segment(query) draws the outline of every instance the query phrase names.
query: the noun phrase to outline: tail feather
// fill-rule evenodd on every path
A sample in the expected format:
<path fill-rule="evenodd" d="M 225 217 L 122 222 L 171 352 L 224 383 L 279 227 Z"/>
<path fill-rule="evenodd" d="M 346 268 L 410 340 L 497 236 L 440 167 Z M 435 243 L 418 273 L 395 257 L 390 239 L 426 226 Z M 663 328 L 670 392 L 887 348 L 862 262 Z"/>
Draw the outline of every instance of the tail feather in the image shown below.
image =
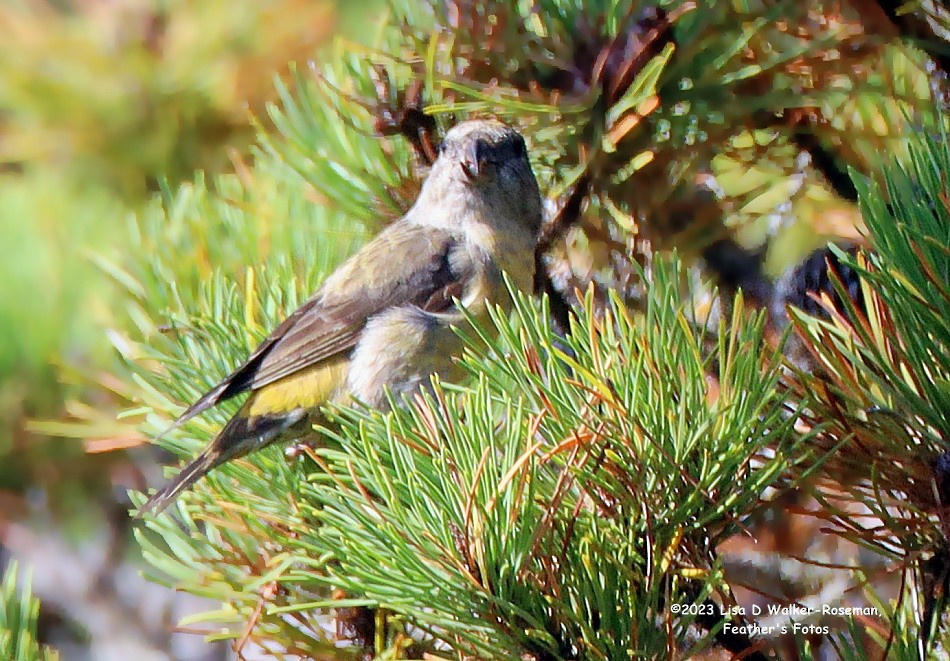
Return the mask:
<path fill-rule="evenodd" d="M 154 494 L 138 511 L 136 516 L 140 517 L 147 512 L 158 514 L 170 505 L 183 491 L 190 487 L 212 470 L 226 462 L 262 448 L 277 440 L 283 433 L 307 417 L 306 410 L 298 409 L 279 414 L 258 416 L 246 416 L 246 406 L 230 420 L 206 449 L 183 469 L 172 481 Z"/>
<path fill-rule="evenodd" d="M 170 482 L 153 495 L 149 499 L 138 511 L 136 515 L 138 517 L 150 512 L 158 514 L 168 507 L 181 493 L 199 480 L 224 460 L 216 450 L 216 444 L 215 443 L 190 463 Z"/>
<path fill-rule="evenodd" d="M 266 341 L 248 358 L 246 362 L 232 372 L 190 406 L 153 440 L 158 441 L 198 415 L 211 408 L 246 391 L 250 387 L 257 369 L 266 352 L 273 345 L 274 339 Z"/>
<path fill-rule="evenodd" d="M 235 377 L 240 375 L 236 372 L 230 375 L 188 408 L 169 425 L 155 437 L 153 442 L 157 442 L 198 415 L 223 401 L 241 393 L 245 385 L 243 382 L 235 381 Z"/>

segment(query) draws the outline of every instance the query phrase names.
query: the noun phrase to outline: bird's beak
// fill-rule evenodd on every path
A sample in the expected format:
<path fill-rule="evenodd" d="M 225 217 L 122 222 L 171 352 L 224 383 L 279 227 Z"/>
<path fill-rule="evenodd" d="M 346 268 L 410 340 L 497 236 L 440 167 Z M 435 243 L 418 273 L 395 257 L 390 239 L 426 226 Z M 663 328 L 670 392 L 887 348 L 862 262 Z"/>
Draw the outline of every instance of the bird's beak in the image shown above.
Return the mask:
<path fill-rule="evenodd" d="M 477 180 L 480 170 L 480 165 L 478 157 L 478 142 L 474 140 L 461 162 L 461 167 L 467 178 L 471 181 Z"/>
<path fill-rule="evenodd" d="M 484 170 L 487 162 L 485 151 L 485 145 L 479 140 L 475 140 L 469 147 L 467 152 L 461 163 L 461 167 L 467 178 L 471 181 L 477 179 Z"/>

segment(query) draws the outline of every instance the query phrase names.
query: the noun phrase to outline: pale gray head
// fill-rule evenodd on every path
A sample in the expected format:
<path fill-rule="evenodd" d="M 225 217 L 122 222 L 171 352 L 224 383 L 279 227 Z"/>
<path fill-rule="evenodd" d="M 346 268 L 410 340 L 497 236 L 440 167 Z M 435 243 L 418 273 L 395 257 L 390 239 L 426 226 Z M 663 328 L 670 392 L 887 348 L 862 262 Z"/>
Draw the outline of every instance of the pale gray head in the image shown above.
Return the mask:
<path fill-rule="evenodd" d="M 437 196 L 439 203 L 460 210 L 466 206 L 488 222 L 516 223 L 533 235 L 539 232 L 541 221 L 541 201 L 539 189 L 529 161 L 524 139 L 516 130 L 496 120 L 472 120 L 460 123 L 448 131 L 439 149 L 439 155 L 423 188 L 423 197 Z"/>

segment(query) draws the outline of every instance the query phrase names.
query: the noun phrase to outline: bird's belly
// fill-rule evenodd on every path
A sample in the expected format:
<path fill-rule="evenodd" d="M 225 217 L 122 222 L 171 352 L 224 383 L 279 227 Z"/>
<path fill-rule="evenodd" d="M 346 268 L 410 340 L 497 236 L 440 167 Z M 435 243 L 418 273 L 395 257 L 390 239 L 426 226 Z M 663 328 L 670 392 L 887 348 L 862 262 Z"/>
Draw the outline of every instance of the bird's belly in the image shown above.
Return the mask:
<path fill-rule="evenodd" d="M 351 358 L 348 380 L 349 395 L 372 407 L 383 410 L 388 409 L 387 388 L 397 401 L 429 386 L 431 375 L 437 374 L 444 380 L 455 381 L 464 374 L 454 360 L 461 352 L 463 344 L 451 327 L 462 320 L 461 314 L 432 314 L 411 305 L 387 310 L 370 319 Z"/>
<path fill-rule="evenodd" d="M 397 401 L 430 386 L 432 374 L 437 374 L 442 380 L 454 382 L 464 377 L 466 372 L 458 363 L 464 344 L 452 327 L 467 323 L 462 314 L 455 309 L 442 313 L 427 312 L 415 306 L 402 306 L 381 312 L 369 320 L 352 355 L 347 380 L 347 394 L 372 407 L 382 410 L 389 409 L 388 390 Z M 511 300 L 501 276 L 501 269 L 506 270 L 515 289 L 530 292 L 533 283 L 534 265 L 532 259 L 521 261 L 489 264 L 472 280 L 462 302 L 470 316 L 481 326 L 490 326 L 489 305 L 498 305 L 505 311 L 511 310 Z"/>

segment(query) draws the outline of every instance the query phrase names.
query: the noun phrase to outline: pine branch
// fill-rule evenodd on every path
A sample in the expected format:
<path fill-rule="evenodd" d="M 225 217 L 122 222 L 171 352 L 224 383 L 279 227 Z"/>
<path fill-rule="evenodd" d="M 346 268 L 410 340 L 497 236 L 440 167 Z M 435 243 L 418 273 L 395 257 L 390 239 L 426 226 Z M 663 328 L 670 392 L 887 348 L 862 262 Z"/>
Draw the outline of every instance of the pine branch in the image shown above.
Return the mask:
<path fill-rule="evenodd" d="M 838 257 L 862 277 L 864 306 L 848 305 L 838 313 L 828 300 L 824 302 L 832 321 L 822 322 L 797 314 L 792 323 L 820 364 L 820 371 L 810 377 L 800 376 L 799 395 L 815 397 L 810 416 L 815 422 L 823 421 L 827 428 L 817 441 L 825 447 L 837 446 L 835 458 L 827 466 L 880 521 L 884 530 L 873 532 L 854 522 L 854 539 L 885 552 L 895 552 L 912 564 L 929 552 L 939 553 L 946 542 L 945 504 L 939 467 L 950 433 L 947 392 L 942 385 L 950 376 L 950 290 L 947 285 L 950 268 L 950 209 L 946 202 L 946 184 L 941 174 L 950 168 L 945 128 L 937 139 L 921 133 L 910 143 L 911 164 L 891 163 L 883 173 L 886 189 L 868 180 L 855 179 L 868 226 L 872 251 L 856 258 L 837 250 Z M 921 650 L 931 641 L 934 617 L 932 589 L 922 597 L 927 605 L 926 624 L 921 630 Z M 839 301 L 852 300 L 839 281 Z M 943 127 L 944 116 L 935 122 Z"/>
<path fill-rule="evenodd" d="M 332 437 L 338 449 L 316 450 L 316 459 L 326 476 L 313 475 L 304 491 L 320 524 L 309 543 L 337 554 L 327 582 L 390 610 L 463 653 L 498 658 L 527 653 L 542 658 L 561 658 L 572 649 L 595 648 L 608 659 L 634 648 L 649 656 L 673 653 L 666 629 L 678 640 L 694 618 L 674 616 L 668 606 L 688 602 L 680 586 L 668 591 L 675 568 L 735 529 L 743 515 L 758 503 L 758 493 L 779 476 L 784 459 L 765 459 L 764 448 L 773 446 L 785 458 L 798 443 L 774 386 L 778 371 L 758 372 L 761 325 L 745 325 L 738 316 L 722 332 L 718 348 L 719 398 L 708 400 L 703 340 L 683 324 L 677 268 L 656 263 L 645 324 L 634 324 L 614 297 L 600 321 L 588 302 L 568 338 L 558 338 L 544 311 L 521 298 L 513 322 L 496 316 L 495 331 L 481 330 L 466 361 L 477 381 L 471 389 L 447 386 L 388 416 L 341 410 Z"/>

